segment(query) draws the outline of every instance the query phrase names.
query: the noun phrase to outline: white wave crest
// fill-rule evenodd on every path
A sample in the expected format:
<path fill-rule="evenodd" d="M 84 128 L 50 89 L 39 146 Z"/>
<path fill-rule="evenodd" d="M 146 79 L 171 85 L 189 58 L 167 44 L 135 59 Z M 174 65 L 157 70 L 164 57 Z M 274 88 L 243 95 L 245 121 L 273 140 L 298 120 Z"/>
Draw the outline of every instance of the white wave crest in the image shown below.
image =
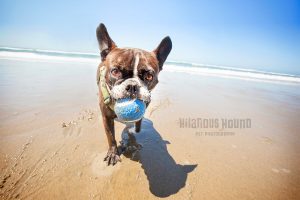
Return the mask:
<path fill-rule="evenodd" d="M 242 71 L 244 70 L 224 69 L 220 68 L 220 69 L 206 67 L 202 67 L 198 65 L 197 67 L 192 67 L 178 66 L 171 64 L 167 64 L 164 66 L 164 70 L 171 72 L 175 72 L 186 73 L 195 75 L 210 76 L 226 78 L 232 78 L 245 80 L 256 81 L 270 82 L 287 83 L 291 83 L 300 84 L 300 77 L 289 75 L 275 73 L 261 72 L 253 70 L 248 70 Z"/>
<path fill-rule="evenodd" d="M 246 80 L 254 81 L 267 82 L 272 82 L 292 84 L 300 84 L 300 77 L 295 75 L 283 74 L 271 72 L 267 72 L 259 71 L 251 69 L 246 69 L 230 67 L 211 65 L 192 63 L 182 62 L 168 61 L 164 67 L 164 71 L 183 73 L 187 73 L 195 75 L 210 76 L 226 78 L 230 78 Z M 60 51 L 45 50 L 35 49 L 15 48 L 11 47 L 0 47 L 0 59 L 19 60 L 29 61 L 56 62 L 60 62 L 93 63 L 96 67 L 100 62 L 100 55 L 93 53 L 70 52 Z"/>

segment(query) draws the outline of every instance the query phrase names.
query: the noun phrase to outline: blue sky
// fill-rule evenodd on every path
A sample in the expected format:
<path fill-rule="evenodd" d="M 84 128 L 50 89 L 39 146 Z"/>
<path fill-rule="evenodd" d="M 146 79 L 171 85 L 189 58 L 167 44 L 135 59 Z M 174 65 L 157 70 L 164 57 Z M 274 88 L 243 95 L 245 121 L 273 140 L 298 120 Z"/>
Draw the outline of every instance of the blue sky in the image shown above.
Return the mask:
<path fill-rule="evenodd" d="M 9 46 L 69 51 L 98 52 L 95 30 L 98 24 L 102 22 L 106 25 L 111 36 L 119 47 L 136 47 L 151 50 L 155 48 L 163 37 L 169 35 L 173 42 L 173 49 L 168 59 L 175 60 L 182 60 L 210 64 L 251 68 L 272 71 L 295 73 L 300 74 L 300 1 L 284 0 L 280 1 L 272 0 L 260 0 L 196 1 L 160 1 L 156 0 L 146 1 L 137 0 L 119 1 L 59 1 L 55 0 L 49 1 L 37 1 L 29 0 L 23 1 L 9 0 L 5 1 L 0 0 L 0 46 Z"/>

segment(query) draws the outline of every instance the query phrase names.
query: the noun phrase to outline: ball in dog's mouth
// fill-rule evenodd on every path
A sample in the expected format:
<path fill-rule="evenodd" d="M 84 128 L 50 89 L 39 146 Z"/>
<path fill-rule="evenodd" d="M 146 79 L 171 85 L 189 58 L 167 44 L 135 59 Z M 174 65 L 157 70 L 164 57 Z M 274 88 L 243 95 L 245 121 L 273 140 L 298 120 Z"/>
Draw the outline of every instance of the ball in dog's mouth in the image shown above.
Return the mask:
<path fill-rule="evenodd" d="M 128 98 L 123 98 L 117 100 L 114 107 L 115 111 L 116 114 L 119 120 L 123 122 L 135 122 L 139 120 L 144 116 L 146 108 L 146 106 L 145 102 L 139 99 L 135 98 L 136 99 Z"/>

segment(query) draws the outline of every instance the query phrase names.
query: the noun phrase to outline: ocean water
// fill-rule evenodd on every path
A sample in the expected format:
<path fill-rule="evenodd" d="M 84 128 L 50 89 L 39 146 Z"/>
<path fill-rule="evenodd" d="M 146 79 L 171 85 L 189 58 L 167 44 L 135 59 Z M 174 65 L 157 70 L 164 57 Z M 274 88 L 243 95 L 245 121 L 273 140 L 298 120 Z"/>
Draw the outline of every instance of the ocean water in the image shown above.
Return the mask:
<path fill-rule="evenodd" d="M 167 61 L 164 66 L 164 70 L 166 71 L 178 73 L 186 73 L 195 75 L 206 76 L 218 77 L 230 79 L 239 79 L 247 81 L 270 82 L 281 84 L 300 84 L 300 75 L 294 74 L 283 73 L 279 73 L 268 71 L 263 71 L 252 69 L 247 69 L 235 67 L 231 67 L 212 65 L 194 63 L 184 62 L 171 61 Z M 98 54 L 88 53 L 55 51 L 35 49 L 16 48 L 6 47 L 0 47 L 0 59 L 9 60 L 26 60 L 37 61 L 44 62 L 42 61 L 61 62 L 93 63 L 96 65 L 100 62 L 100 58 Z"/>
<path fill-rule="evenodd" d="M 97 67 L 100 62 L 100 56 L 92 54 L 84 54 L 73 52 L 57 52 L 37 50 L 2 48 L 0 52 L 0 128 L 10 124 L 12 127 L 16 119 L 27 120 L 24 124 L 33 120 L 38 120 L 43 118 L 44 122 L 58 117 L 62 120 L 86 109 L 99 109 L 98 102 L 98 90 L 96 82 L 96 75 Z M 258 109 L 260 104 L 264 103 L 268 107 L 269 102 L 276 102 L 286 110 L 299 113 L 300 91 L 300 78 L 294 75 L 265 72 L 218 66 L 209 66 L 190 63 L 171 62 L 167 62 L 159 76 L 159 84 L 152 93 L 152 102 L 159 102 L 170 98 L 173 103 L 177 103 L 184 114 L 186 110 L 187 98 L 190 105 L 209 107 L 216 112 L 228 109 L 234 110 L 235 102 L 250 102 L 251 106 L 255 105 L 253 109 Z"/>

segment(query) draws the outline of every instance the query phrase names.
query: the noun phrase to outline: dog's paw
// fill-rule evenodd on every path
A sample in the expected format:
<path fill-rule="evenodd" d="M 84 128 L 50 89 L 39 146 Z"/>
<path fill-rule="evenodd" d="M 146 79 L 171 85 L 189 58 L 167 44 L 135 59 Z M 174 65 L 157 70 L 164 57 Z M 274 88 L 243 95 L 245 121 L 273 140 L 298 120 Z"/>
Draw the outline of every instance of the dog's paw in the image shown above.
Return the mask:
<path fill-rule="evenodd" d="M 120 144 L 121 144 L 121 148 L 122 152 L 128 153 L 129 152 L 133 152 L 141 150 L 143 146 L 135 141 L 125 140 L 126 141 L 121 141 Z"/>
<path fill-rule="evenodd" d="M 111 146 L 113 147 L 110 147 L 105 158 L 104 157 L 104 161 L 107 161 L 107 165 L 114 165 L 118 162 L 121 162 L 120 153 L 119 155 L 118 148 L 115 146 Z"/>
<path fill-rule="evenodd" d="M 126 143 L 128 144 L 121 143 L 122 149 L 123 154 L 127 157 L 131 158 L 131 160 L 138 160 L 137 156 L 139 151 L 142 149 L 142 145 L 136 142 L 134 143 Z"/>
<path fill-rule="evenodd" d="M 133 143 L 135 144 L 128 144 L 126 147 L 126 151 L 133 152 L 138 151 L 142 149 L 142 145 L 138 143 Z"/>

